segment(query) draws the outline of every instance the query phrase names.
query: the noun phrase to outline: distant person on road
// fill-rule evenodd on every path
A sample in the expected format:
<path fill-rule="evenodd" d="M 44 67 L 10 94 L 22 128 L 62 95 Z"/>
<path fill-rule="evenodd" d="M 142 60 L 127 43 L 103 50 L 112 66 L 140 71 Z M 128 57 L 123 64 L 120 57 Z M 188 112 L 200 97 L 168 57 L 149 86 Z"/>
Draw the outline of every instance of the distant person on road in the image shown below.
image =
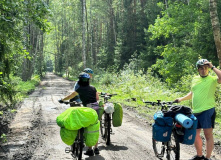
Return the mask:
<path fill-rule="evenodd" d="M 87 73 L 83 72 L 79 74 L 79 79 L 78 83 L 79 87 L 73 92 L 69 95 L 59 101 L 61 103 L 66 100 L 72 99 L 73 98 L 78 95 L 79 95 L 83 104 L 83 106 L 88 107 L 90 107 L 96 110 L 98 114 L 99 105 L 97 101 L 99 100 L 99 96 L 97 91 L 95 87 L 91 86 L 89 82 L 90 78 L 90 75 Z M 99 154 L 98 143 L 94 146 L 94 151 L 90 145 L 88 149 L 85 154 L 85 155 L 92 156 L 95 154 Z"/>
<path fill-rule="evenodd" d="M 92 69 L 88 68 L 86 68 L 82 71 L 89 74 L 90 76 L 90 80 L 92 78 L 93 74 L 94 73 Z M 71 102 L 75 101 L 79 103 L 80 102 L 81 102 L 80 96 L 78 95 L 74 97 L 75 98 L 70 99 L 70 103 Z M 80 86 L 78 83 L 78 81 L 76 82 L 75 83 L 73 90 L 74 91 L 76 91 Z"/>
<path fill-rule="evenodd" d="M 218 83 L 221 83 L 221 71 L 213 66 L 211 62 L 210 62 L 206 59 L 199 59 L 196 64 L 196 65 L 197 70 L 198 68 L 199 76 L 195 76 L 192 81 L 191 91 L 185 96 L 180 98 L 175 99 L 179 102 L 192 99 L 192 103 L 193 111 L 194 114 L 198 120 L 198 124 L 197 128 L 195 141 L 194 144 L 196 149 L 197 155 L 196 155 L 192 158 L 189 160 L 211 160 L 210 158 L 214 147 L 213 130 L 215 122 L 215 118 L 216 114 L 215 109 L 215 93 L 216 87 Z M 206 141 L 206 156 L 203 155 L 202 147 L 203 149 L 203 143 L 201 137 L 200 138 L 201 129 L 203 129 L 204 134 Z M 216 76 L 213 76 L 209 75 L 209 69 L 211 69 L 211 71 L 215 72 Z"/>

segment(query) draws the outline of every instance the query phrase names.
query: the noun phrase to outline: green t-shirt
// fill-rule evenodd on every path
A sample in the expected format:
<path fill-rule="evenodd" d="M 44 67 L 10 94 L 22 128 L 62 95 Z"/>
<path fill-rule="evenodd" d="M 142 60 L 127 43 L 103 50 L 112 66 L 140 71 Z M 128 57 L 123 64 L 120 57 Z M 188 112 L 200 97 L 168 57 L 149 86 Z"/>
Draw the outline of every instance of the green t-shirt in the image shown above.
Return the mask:
<path fill-rule="evenodd" d="M 212 108 L 215 107 L 215 93 L 216 87 L 218 83 L 217 80 L 217 76 L 210 76 L 210 75 L 204 78 L 203 78 L 199 76 L 194 77 L 192 81 L 192 89 L 191 87 L 192 93 L 192 99 L 193 113 L 199 113 Z"/>

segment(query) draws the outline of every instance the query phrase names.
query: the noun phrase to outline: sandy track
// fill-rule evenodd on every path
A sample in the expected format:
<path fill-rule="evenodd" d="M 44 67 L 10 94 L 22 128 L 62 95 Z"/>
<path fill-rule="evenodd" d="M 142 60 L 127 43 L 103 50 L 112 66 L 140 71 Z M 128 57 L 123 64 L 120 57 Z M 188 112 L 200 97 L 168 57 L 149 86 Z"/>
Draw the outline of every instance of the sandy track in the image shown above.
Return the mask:
<path fill-rule="evenodd" d="M 60 129 L 56 123 L 56 117 L 70 106 L 58 103 L 58 99 L 68 94 L 71 90 L 73 86 L 73 82 L 60 78 L 53 74 L 48 73 L 37 89 L 23 102 L 10 126 L 10 132 L 8 135 L 8 142 L 2 146 L 0 154 L 0 159 L 5 160 L 63 160 L 74 159 L 70 154 L 65 153 L 65 147 L 69 147 L 61 141 L 59 133 Z M 107 147 L 102 139 L 99 140 L 100 155 L 92 156 L 94 157 L 83 156 L 83 159 L 88 160 L 153 160 L 157 159 L 154 155 L 152 150 L 151 129 L 150 125 L 133 112 L 126 108 L 124 108 L 123 126 L 113 128 L 113 133 L 111 136 L 111 145 Z M 181 145 L 181 160 L 189 159 L 194 154 L 194 148 Z M 221 160 L 220 155 L 216 155 L 216 160 Z"/>

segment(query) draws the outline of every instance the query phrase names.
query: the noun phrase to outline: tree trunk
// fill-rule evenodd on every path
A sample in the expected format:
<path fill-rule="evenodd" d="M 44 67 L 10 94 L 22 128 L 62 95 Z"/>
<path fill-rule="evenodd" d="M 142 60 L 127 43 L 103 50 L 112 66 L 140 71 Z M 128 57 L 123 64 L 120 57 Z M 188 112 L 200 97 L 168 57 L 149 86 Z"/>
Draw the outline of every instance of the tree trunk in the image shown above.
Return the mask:
<path fill-rule="evenodd" d="M 82 17 L 83 21 L 82 28 L 82 51 L 83 57 L 82 55 L 83 59 L 84 68 L 86 68 L 86 61 L 85 46 L 85 7 L 86 3 L 85 0 L 82 0 L 82 10 L 83 16 Z"/>
<path fill-rule="evenodd" d="M 217 55 L 219 60 L 219 65 L 221 68 L 221 46 L 220 31 L 220 26 L 217 10 L 217 1 L 215 0 L 211 0 L 209 1 L 210 3 L 209 7 L 210 9 L 210 15 L 213 31 L 214 39 L 217 51 Z"/>

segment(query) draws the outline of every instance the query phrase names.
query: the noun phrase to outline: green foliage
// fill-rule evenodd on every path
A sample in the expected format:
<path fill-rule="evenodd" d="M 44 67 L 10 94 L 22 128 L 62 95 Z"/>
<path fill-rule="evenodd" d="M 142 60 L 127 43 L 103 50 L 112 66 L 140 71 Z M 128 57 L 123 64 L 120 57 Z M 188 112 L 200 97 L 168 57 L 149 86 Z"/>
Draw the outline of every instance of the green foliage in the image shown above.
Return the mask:
<path fill-rule="evenodd" d="M 7 142 L 7 136 L 4 134 L 3 133 L 0 137 L 0 142 L 5 143 Z"/>
<path fill-rule="evenodd" d="M 12 77 L 12 82 L 14 83 L 15 87 L 15 89 L 14 87 L 16 93 L 15 98 L 16 96 L 17 101 L 20 101 L 35 89 L 36 85 L 39 84 L 40 80 L 40 76 L 39 75 L 35 75 L 30 79 L 32 80 L 26 81 L 22 81 L 20 77 Z"/>
<path fill-rule="evenodd" d="M 183 76 L 194 73 L 194 65 L 200 55 L 205 58 L 218 62 L 215 57 L 213 46 L 214 48 L 212 30 L 209 22 L 210 18 L 208 5 L 208 1 L 206 2 L 202 0 L 193 0 L 188 4 L 181 1 L 169 1 L 168 5 L 165 9 L 165 5 L 161 2 L 157 5 L 162 8 L 161 17 L 159 14 L 155 21 L 154 25 L 149 25 L 148 32 L 152 34 L 151 39 L 158 42 L 160 38 L 163 39 L 163 43 L 158 44 L 156 47 L 155 54 L 158 55 L 156 63 L 153 66 L 156 73 L 157 71 L 170 86 L 174 86 L 173 84 L 179 81 L 181 78 Z"/>

